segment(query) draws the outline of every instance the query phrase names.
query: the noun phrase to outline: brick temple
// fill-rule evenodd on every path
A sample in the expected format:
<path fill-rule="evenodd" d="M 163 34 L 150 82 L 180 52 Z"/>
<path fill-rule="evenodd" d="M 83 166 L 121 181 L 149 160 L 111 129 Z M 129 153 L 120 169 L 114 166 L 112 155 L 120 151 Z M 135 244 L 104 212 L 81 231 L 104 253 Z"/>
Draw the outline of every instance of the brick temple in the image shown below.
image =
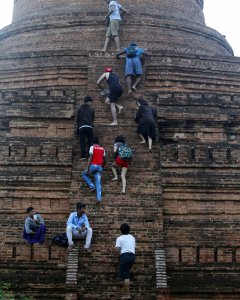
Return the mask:
<path fill-rule="evenodd" d="M 124 72 L 124 58 L 115 60 L 115 46 L 113 40 L 107 54 L 101 53 L 105 37 L 106 28 L 103 20 L 108 8 L 104 0 L 14 0 L 13 23 L 0 31 L 0 234 L 0 281 L 10 283 L 17 295 L 30 295 L 35 299 L 64 299 L 68 300 L 87 299 L 120 299 L 122 295 L 121 285 L 117 275 L 118 261 L 114 251 L 115 242 L 121 223 L 128 222 L 137 241 L 137 262 L 133 269 L 132 300 L 153 300 L 240 299 L 240 171 L 240 59 L 233 56 L 231 47 L 220 33 L 206 26 L 203 13 L 203 0 L 124 0 L 120 1 L 130 12 L 124 16 L 120 32 L 121 47 L 125 47 L 132 41 L 148 49 L 151 55 L 144 64 L 144 79 L 137 93 L 127 99 Z M 95 206 L 95 195 L 89 192 L 82 182 L 81 174 L 87 163 L 80 161 L 79 141 L 75 133 L 75 113 L 85 95 L 92 95 L 96 114 L 95 130 L 108 154 L 108 163 L 103 175 L 103 204 L 100 210 Z M 83 252 L 83 242 L 76 243 L 73 253 L 68 255 L 66 249 L 52 244 L 52 237 L 65 231 L 66 220 L 78 201 L 84 201 L 87 205 L 89 219 L 94 232 L 92 253 L 88 255 Z M 117 127 L 110 127 L 111 115 L 95 83 L 106 65 L 110 65 L 120 76 L 126 91 L 119 102 L 126 108 Z M 139 95 L 158 108 L 159 136 L 150 154 L 144 145 L 139 145 L 134 117 L 136 111 L 135 100 Z M 114 138 L 121 133 L 134 151 L 134 158 L 127 177 L 127 194 L 122 196 L 119 182 L 111 182 L 111 167 Z M 21 237 L 27 206 L 32 206 L 41 213 L 46 222 L 47 229 L 46 242 L 42 245 L 29 246 Z"/>

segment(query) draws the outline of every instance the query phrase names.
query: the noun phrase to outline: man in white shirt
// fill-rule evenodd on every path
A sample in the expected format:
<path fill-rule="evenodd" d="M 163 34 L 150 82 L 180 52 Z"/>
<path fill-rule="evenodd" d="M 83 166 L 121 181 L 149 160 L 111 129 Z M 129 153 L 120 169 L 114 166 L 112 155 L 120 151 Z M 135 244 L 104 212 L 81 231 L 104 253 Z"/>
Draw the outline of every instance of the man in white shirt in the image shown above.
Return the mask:
<path fill-rule="evenodd" d="M 117 238 L 116 242 L 116 246 L 115 246 L 117 251 L 120 255 L 119 266 L 119 273 L 120 277 L 123 281 L 125 291 L 125 295 L 120 299 L 131 299 L 130 288 L 130 270 L 132 267 L 135 261 L 135 248 L 136 246 L 135 239 L 130 233 L 129 235 L 130 229 L 129 224 L 123 223 L 120 228 L 122 235 Z"/>
<path fill-rule="evenodd" d="M 105 0 L 109 5 L 109 11 L 107 15 L 105 17 L 105 22 L 109 17 L 109 23 L 107 31 L 106 36 L 104 47 L 102 50 L 102 51 L 106 52 L 111 38 L 112 37 L 114 38 L 117 50 L 118 53 L 120 50 L 120 43 L 118 34 L 119 26 L 121 19 L 121 14 L 127 13 L 127 10 L 116 1 L 106 0 Z"/>

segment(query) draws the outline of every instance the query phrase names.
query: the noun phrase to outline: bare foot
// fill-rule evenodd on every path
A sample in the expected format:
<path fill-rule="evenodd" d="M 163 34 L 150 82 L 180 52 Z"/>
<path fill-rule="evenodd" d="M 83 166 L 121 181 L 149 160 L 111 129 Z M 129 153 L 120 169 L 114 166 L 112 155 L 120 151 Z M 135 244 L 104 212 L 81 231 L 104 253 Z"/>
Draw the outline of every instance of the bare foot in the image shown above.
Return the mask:
<path fill-rule="evenodd" d="M 124 108 L 123 106 L 119 108 L 118 114 L 120 115 L 122 111 Z"/>
<path fill-rule="evenodd" d="M 133 90 L 129 90 L 128 93 L 128 97 L 131 95 L 132 91 Z"/>
<path fill-rule="evenodd" d="M 137 91 L 137 88 L 134 86 L 132 86 L 132 89 L 135 91 Z"/>
<path fill-rule="evenodd" d="M 114 181 L 118 180 L 118 177 L 115 177 L 110 180 Z"/>
<path fill-rule="evenodd" d="M 99 50 L 102 52 L 106 53 L 107 50 L 103 48 L 104 49 Z"/>
<path fill-rule="evenodd" d="M 119 124 L 116 122 L 114 122 L 109 125 L 111 126 L 117 126 Z"/>
<path fill-rule="evenodd" d="M 145 144 L 147 142 L 145 141 L 141 141 L 140 144 Z"/>

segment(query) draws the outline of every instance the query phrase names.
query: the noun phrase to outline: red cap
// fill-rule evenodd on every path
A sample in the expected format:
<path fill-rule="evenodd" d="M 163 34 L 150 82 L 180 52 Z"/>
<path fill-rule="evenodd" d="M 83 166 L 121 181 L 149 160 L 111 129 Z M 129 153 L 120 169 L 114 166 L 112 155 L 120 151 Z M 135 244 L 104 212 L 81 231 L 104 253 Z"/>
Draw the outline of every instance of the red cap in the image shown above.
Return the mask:
<path fill-rule="evenodd" d="M 104 70 L 104 72 L 112 72 L 112 68 L 110 67 L 105 67 Z"/>

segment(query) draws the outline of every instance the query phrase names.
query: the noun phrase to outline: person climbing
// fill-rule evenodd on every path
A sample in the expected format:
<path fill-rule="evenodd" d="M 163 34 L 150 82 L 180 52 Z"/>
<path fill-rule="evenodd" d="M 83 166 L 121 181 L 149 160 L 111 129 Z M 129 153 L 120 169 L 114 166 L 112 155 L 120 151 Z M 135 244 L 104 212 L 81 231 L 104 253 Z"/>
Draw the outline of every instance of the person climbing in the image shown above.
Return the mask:
<path fill-rule="evenodd" d="M 87 253 L 90 253 L 91 251 L 92 228 L 90 227 L 87 215 L 85 214 L 86 206 L 84 203 L 80 202 L 76 204 L 76 212 L 71 213 L 69 217 L 67 222 L 66 233 L 68 240 L 68 252 L 72 251 L 74 247 L 73 238 L 76 239 L 82 239 L 86 238 L 84 249 Z"/>
<path fill-rule="evenodd" d="M 120 22 L 121 22 L 121 15 L 122 15 L 128 11 L 121 5 L 116 1 L 106 0 L 105 0 L 109 5 L 109 11 L 107 15 L 105 16 L 104 21 L 109 20 L 109 24 L 107 29 L 105 42 L 102 51 L 106 52 L 112 36 L 114 38 L 117 50 L 118 51 L 120 51 L 120 43 L 118 34 Z"/>
<path fill-rule="evenodd" d="M 44 221 L 40 214 L 36 212 L 35 211 L 33 207 L 28 207 L 26 211 L 28 215 L 28 216 L 25 220 L 25 222 L 23 234 L 23 238 L 26 239 L 29 244 L 34 244 L 36 243 L 43 244 L 45 239 L 46 227 L 44 223 Z"/>
<path fill-rule="evenodd" d="M 120 135 L 116 137 L 114 147 L 114 156 L 115 160 L 113 164 L 112 165 L 112 171 L 114 176 L 113 181 L 118 180 L 117 169 L 117 168 L 121 168 L 122 189 L 122 194 L 126 194 L 126 176 L 130 162 L 132 158 L 132 152 L 130 148 L 125 144 L 125 140 L 123 136 L 121 135 Z"/>
<path fill-rule="evenodd" d="M 81 151 L 81 159 L 86 159 L 90 148 L 92 144 L 94 123 L 95 113 L 94 109 L 91 106 L 93 101 L 91 97 L 89 96 L 85 96 L 84 99 L 84 104 L 83 104 L 78 108 L 77 113 L 77 131 L 79 136 Z M 86 152 L 86 138 L 87 140 L 87 145 L 88 147 Z"/>
<path fill-rule="evenodd" d="M 117 116 L 117 108 L 118 110 L 118 114 L 120 114 L 124 107 L 120 105 L 117 104 L 118 99 L 120 98 L 123 93 L 123 89 L 120 83 L 118 75 L 114 74 L 111 67 L 104 67 L 104 72 L 100 77 L 97 82 L 97 84 L 101 91 L 103 91 L 103 88 L 102 83 L 104 79 L 107 82 L 110 92 L 105 101 L 106 104 L 110 104 L 113 121 L 113 122 L 109 125 L 114 126 L 118 125 Z"/>
<path fill-rule="evenodd" d="M 136 123 L 138 123 L 137 131 L 136 131 L 141 139 L 140 145 L 141 144 L 148 142 L 149 151 L 151 152 L 152 150 L 152 142 L 155 138 L 155 121 L 157 121 L 157 110 L 154 108 L 148 105 L 148 103 L 143 99 L 139 98 L 138 100 L 137 98 L 136 104 L 138 108 L 135 119 Z"/>
<path fill-rule="evenodd" d="M 115 247 L 118 254 L 119 253 L 120 254 L 119 265 L 119 275 L 122 280 L 123 280 L 123 284 L 125 292 L 125 295 L 120 299 L 131 299 L 130 288 L 130 279 L 131 275 L 130 271 L 132 267 L 135 262 L 135 251 L 136 245 L 135 238 L 130 234 L 130 228 L 128 224 L 124 223 L 120 226 L 120 230 L 122 235 L 117 238 Z"/>
<path fill-rule="evenodd" d="M 89 154 L 89 158 L 87 170 L 83 171 L 82 176 L 84 180 L 92 191 L 96 190 L 97 205 L 98 203 L 99 205 L 102 199 L 102 194 L 101 177 L 103 169 L 106 163 L 106 153 L 104 149 L 104 148 L 99 145 L 99 139 L 96 135 L 93 139 L 93 146 L 90 147 Z M 93 174 L 95 179 L 95 186 L 93 183 L 90 179 L 88 175 Z"/>
<path fill-rule="evenodd" d="M 136 91 L 138 85 L 142 79 L 143 72 L 142 67 L 141 59 L 144 55 L 147 56 L 149 55 L 147 51 L 142 48 L 138 47 L 136 43 L 131 43 L 130 45 L 121 52 L 116 55 L 116 58 L 119 58 L 120 55 L 124 54 L 126 55 L 125 70 L 125 75 L 127 83 L 128 89 L 128 95 L 132 94 L 132 90 Z M 136 80 L 132 86 L 132 81 L 134 76 L 136 76 Z"/>

